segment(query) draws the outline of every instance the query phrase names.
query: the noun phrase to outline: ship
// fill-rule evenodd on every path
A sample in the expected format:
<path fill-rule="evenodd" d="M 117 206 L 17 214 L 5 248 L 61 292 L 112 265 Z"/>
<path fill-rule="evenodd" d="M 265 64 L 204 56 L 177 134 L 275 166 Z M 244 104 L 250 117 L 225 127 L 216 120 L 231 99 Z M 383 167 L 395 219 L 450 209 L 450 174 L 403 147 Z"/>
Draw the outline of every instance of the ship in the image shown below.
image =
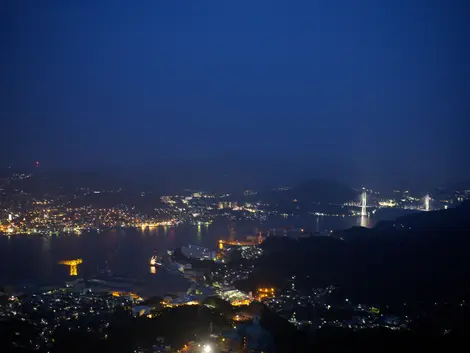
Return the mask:
<path fill-rule="evenodd" d="M 161 259 L 154 251 L 154 255 L 151 257 L 150 262 L 150 266 L 161 266 L 162 264 Z"/>

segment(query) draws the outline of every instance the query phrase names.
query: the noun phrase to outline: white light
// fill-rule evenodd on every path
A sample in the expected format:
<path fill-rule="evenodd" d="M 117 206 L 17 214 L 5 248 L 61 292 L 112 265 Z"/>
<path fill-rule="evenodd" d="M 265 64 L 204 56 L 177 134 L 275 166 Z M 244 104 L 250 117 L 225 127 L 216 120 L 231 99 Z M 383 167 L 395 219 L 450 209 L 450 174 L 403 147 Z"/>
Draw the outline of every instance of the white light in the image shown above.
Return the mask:
<path fill-rule="evenodd" d="M 209 345 L 205 345 L 203 348 L 203 352 L 205 353 L 209 353 L 212 352 L 212 347 Z"/>

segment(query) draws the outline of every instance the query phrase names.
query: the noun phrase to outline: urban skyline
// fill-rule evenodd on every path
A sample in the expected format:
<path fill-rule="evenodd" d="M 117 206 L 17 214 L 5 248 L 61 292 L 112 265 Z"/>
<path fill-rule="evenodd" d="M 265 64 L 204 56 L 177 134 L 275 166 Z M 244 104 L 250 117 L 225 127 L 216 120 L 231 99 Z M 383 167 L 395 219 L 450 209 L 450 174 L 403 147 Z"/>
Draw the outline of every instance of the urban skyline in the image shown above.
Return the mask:
<path fill-rule="evenodd" d="M 4 0 L 0 7 L 0 352 L 17 353 L 330 353 L 334 352 L 393 353 L 411 350 L 459 352 L 468 344 L 470 316 L 470 236 L 470 88 L 470 8 L 468 0 L 324 0 L 186 1 Z"/>

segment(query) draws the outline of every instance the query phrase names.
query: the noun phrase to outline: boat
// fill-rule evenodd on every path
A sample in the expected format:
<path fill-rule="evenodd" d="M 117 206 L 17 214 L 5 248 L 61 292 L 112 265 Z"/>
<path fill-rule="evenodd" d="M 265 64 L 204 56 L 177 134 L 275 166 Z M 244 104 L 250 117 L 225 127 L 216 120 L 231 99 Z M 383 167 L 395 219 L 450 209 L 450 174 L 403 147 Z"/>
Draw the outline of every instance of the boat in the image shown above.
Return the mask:
<path fill-rule="evenodd" d="M 150 265 L 153 266 L 161 266 L 162 264 L 159 257 L 157 255 L 153 255 L 150 260 Z"/>
<path fill-rule="evenodd" d="M 150 266 L 161 266 L 162 264 L 161 259 L 154 251 L 154 255 L 151 257 L 150 262 Z"/>

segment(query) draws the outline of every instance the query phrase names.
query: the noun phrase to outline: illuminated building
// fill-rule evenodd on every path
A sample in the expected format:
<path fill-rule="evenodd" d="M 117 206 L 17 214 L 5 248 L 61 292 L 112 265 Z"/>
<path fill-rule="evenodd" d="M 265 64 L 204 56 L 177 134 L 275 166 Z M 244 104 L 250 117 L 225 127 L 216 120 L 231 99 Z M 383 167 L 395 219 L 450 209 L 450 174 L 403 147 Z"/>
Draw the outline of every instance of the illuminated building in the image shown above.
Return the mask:
<path fill-rule="evenodd" d="M 235 300 L 231 302 L 231 305 L 234 306 L 247 306 L 252 302 L 248 299 L 243 299 L 245 300 Z"/>
<path fill-rule="evenodd" d="M 193 306 L 200 305 L 200 302 L 196 300 L 193 300 L 182 302 L 179 303 L 174 300 L 172 301 L 162 301 L 161 304 L 165 307 L 170 308 L 182 306 Z"/>
<path fill-rule="evenodd" d="M 194 245 L 189 244 L 191 245 L 181 247 L 181 251 L 185 256 L 189 258 L 193 258 L 203 260 L 211 260 L 217 257 L 215 251 L 211 251 L 207 248 Z"/>
<path fill-rule="evenodd" d="M 142 301 L 143 299 L 138 295 L 134 293 L 130 292 L 112 291 L 111 294 L 114 297 L 128 297 L 133 299 L 136 300 Z"/>
<path fill-rule="evenodd" d="M 263 240 L 262 236 L 256 236 L 258 237 L 254 237 L 250 240 L 243 241 L 235 240 L 231 241 L 227 240 L 219 240 L 219 249 L 223 249 L 223 245 L 240 246 L 254 246 L 261 243 Z"/>
<path fill-rule="evenodd" d="M 239 324 L 232 330 L 223 334 L 223 340 L 228 348 L 227 350 L 239 352 L 241 351 L 246 352 L 262 352 L 273 351 L 274 341 L 270 333 L 260 326 L 259 321 L 259 316 L 255 315 L 252 324 Z"/>
<path fill-rule="evenodd" d="M 256 300 L 261 301 L 262 299 L 274 297 L 275 293 L 275 289 L 273 288 L 259 288 L 257 292 Z"/>

